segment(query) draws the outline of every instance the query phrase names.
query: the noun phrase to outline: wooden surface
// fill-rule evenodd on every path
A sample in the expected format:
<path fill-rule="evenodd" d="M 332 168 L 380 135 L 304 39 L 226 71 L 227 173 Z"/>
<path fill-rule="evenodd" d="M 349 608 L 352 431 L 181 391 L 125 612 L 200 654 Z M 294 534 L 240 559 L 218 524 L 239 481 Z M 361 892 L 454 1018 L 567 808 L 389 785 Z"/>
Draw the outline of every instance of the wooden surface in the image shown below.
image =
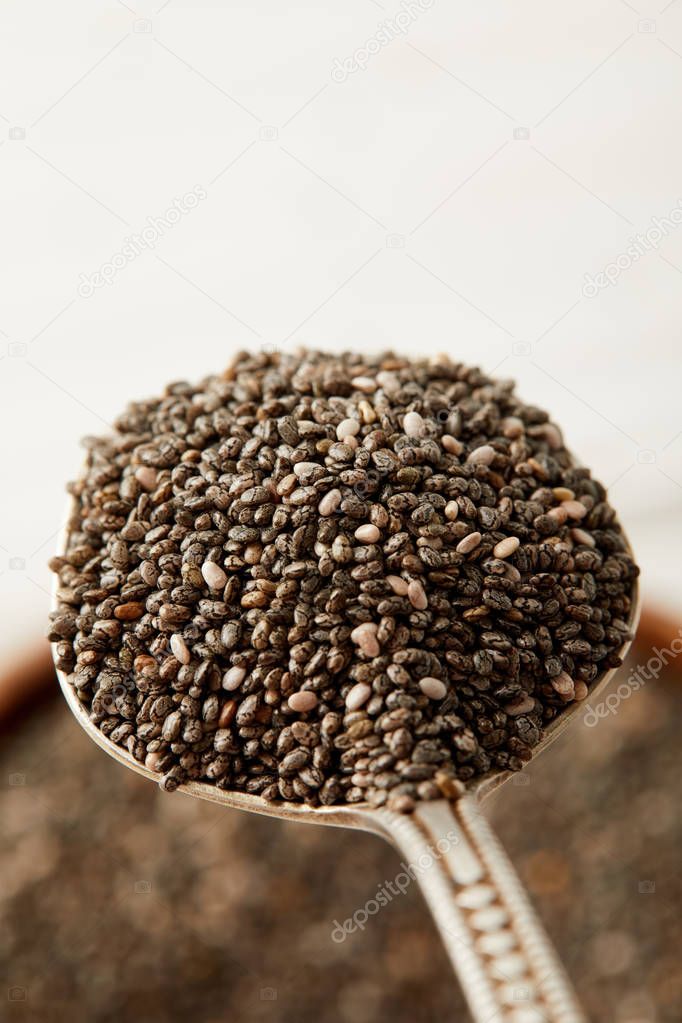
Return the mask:
<path fill-rule="evenodd" d="M 20 714 L 29 712 L 59 691 L 51 655 L 50 647 L 46 640 L 37 640 L 33 645 L 18 653 L 0 670 L 0 728 L 5 727 Z"/>

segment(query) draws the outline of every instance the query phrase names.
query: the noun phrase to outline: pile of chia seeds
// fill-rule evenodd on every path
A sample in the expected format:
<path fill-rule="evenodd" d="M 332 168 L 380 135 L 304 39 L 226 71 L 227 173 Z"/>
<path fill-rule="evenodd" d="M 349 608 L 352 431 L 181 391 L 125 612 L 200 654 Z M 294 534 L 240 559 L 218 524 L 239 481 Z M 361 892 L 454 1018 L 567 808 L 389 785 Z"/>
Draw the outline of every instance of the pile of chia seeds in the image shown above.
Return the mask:
<path fill-rule="evenodd" d="M 197 384 L 171 383 L 160 399 L 133 403 L 116 422 L 114 436 L 88 439 L 85 473 L 69 488 L 75 498 L 67 549 L 50 564 L 59 577 L 58 604 L 49 628 L 58 663 L 101 732 L 156 774 L 166 791 L 193 779 L 262 797 L 320 805 L 361 802 L 406 811 L 492 769 L 518 770 L 529 760 L 546 724 L 574 701 L 585 700 L 594 681 L 620 662 L 637 570 L 602 485 L 573 463 L 559 430 L 542 410 L 520 402 L 509 383 L 449 360 L 411 361 L 388 352 L 375 357 L 300 351 L 290 354 L 239 354 L 225 372 Z"/>

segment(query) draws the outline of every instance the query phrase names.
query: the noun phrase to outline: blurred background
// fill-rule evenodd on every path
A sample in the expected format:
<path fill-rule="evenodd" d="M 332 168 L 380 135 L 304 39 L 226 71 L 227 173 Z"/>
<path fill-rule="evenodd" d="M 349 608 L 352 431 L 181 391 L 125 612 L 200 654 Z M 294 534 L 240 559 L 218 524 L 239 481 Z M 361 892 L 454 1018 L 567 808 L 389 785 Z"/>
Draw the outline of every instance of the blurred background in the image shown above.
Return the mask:
<path fill-rule="evenodd" d="M 237 348 L 368 347 L 423 354 L 439 352 L 516 380 L 524 400 L 549 408 L 572 447 L 609 489 L 643 569 L 644 625 L 632 665 L 643 664 L 679 635 L 682 474 L 681 366 L 682 156 L 678 127 L 682 82 L 682 3 L 677 0 L 448 4 L 443 0 L 250 3 L 5 0 L 0 6 L 0 413 L 4 477 L 0 519 L 0 719 L 4 724 L 0 842 L 0 951 L 7 1012 L 31 1019 L 279 1019 L 448 1019 L 460 1003 L 422 905 L 414 891 L 340 947 L 324 939 L 334 918 L 365 901 L 396 866 L 391 853 L 369 838 L 318 834 L 166 798 L 89 747 L 58 701 L 43 640 L 50 582 L 46 566 L 64 518 L 64 482 L 78 472 L 81 436 L 103 431 L 128 399 L 154 395 L 166 381 L 219 371 Z M 681 1019 L 682 979 L 670 952 L 680 940 L 678 669 L 672 661 L 666 679 L 655 680 L 593 729 L 579 728 L 495 808 L 497 822 L 594 1017 L 628 1023 Z"/>

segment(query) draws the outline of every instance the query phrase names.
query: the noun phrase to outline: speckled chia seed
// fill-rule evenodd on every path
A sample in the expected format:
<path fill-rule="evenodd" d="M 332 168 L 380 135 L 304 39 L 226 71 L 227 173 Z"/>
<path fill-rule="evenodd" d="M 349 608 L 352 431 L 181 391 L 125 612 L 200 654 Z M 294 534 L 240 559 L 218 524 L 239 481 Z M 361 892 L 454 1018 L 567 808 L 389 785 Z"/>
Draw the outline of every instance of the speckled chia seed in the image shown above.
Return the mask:
<path fill-rule="evenodd" d="M 240 354 L 225 372 L 194 385 L 171 383 L 159 399 L 132 403 L 116 422 L 114 436 L 88 439 L 85 474 L 69 487 L 74 498 L 67 550 L 50 563 L 59 577 L 58 603 L 48 636 L 57 646 L 57 662 L 102 733 L 155 773 L 166 791 L 193 779 L 262 797 L 322 805 L 364 802 L 404 810 L 491 770 L 520 770 L 541 738 L 544 726 L 620 662 L 637 570 L 602 485 L 574 464 L 548 414 L 517 399 L 510 382 L 495 382 L 477 370 L 447 360 L 411 361 L 388 352 L 376 357 L 300 352 L 293 354 Z"/>

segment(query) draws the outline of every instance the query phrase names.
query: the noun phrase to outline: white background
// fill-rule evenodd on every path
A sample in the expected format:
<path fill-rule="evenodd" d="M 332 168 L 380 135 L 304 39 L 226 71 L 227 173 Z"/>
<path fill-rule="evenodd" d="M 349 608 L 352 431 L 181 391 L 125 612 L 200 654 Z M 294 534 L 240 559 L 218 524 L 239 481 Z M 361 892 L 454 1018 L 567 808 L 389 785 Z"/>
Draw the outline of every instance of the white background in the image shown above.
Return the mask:
<path fill-rule="evenodd" d="M 391 346 L 408 353 L 439 351 L 517 380 L 524 398 L 551 410 L 574 448 L 610 488 L 644 569 L 644 595 L 675 613 L 682 591 L 679 514 L 682 503 L 682 418 L 679 399 L 682 227 L 677 228 L 593 298 L 582 295 L 585 274 L 596 275 L 682 200 L 682 0 L 553 3 L 546 0 L 412 3 L 412 17 L 394 0 L 219 3 L 4 0 L 0 7 L 0 412 L 3 499 L 0 505 L 0 647 L 3 653 L 41 633 L 48 604 L 48 560 L 63 516 L 63 485 L 80 465 L 79 437 L 101 431 L 129 398 L 153 395 L 169 378 L 194 378 L 222 368 L 236 346 Z M 77 289 L 154 218 L 198 185 L 207 191 L 204 200 L 107 284 L 85 299 Z M 398 11 L 405 31 L 385 46 L 372 43 L 382 21 L 395 26 Z M 364 70 L 332 78 L 337 69 L 376 49 Z"/>

